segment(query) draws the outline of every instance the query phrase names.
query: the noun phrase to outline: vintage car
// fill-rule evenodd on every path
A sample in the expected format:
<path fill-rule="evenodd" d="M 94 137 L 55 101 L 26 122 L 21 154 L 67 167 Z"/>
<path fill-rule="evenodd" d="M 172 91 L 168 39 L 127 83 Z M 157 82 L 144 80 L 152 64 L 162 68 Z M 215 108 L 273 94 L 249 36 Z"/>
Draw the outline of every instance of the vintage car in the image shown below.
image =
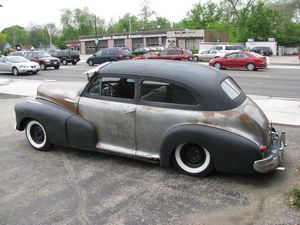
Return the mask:
<path fill-rule="evenodd" d="M 285 132 L 279 136 L 260 108 L 250 99 L 246 95 L 231 77 L 221 71 L 211 67 L 186 62 L 159 60 L 128 60 L 122 61 L 105 63 L 88 72 L 88 82 L 84 83 L 76 82 L 47 82 L 39 86 L 36 99 L 15 104 L 16 120 L 16 129 L 20 131 L 25 130 L 26 137 L 33 148 L 43 151 L 49 150 L 51 144 L 87 150 L 93 150 L 130 157 L 167 166 L 172 164 L 184 173 L 195 176 L 205 176 L 214 170 L 233 173 L 244 173 L 267 172 L 282 167 L 282 158 L 285 145 Z"/>

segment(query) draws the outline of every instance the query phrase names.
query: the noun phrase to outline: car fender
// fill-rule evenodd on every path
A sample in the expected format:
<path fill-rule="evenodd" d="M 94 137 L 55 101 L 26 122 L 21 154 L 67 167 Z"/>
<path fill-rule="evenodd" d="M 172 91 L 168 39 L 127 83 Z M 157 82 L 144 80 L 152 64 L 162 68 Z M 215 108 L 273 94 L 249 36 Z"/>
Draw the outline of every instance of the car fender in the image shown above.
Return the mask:
<path fill-rule="evenodd" d="M 163 139 L 160 149 L 160 162 L 161 166 L 169 166 L 173 152 L 177 146 L 183 143 L 194 143 L 205 148 L 211 155 L 215 169 L 218 171 L 236 173 L 254 173 L 253 165 L 254 161 L 262 158 L 259 148 L 256 144 L 246 138 L 228 131 L 214 127 L 204 125 L 192 124 L 184 124 L 172 128 L 165 133 Z"/>
<path fill-rule="evenodd" d="M 96 145 L 97 141 L 96 129 L 86 120 L 80 116 L 69 110 L 64 108 L 61 106 L 51 102 L 45 100 L 39 99 L 17 103 L 15 106 L 16 120 L 16 129 L 21 131 L 25 129 L 26 124 L 28 121 L 33 119 L 38 121 L 43 124 L 47 133 L 49 139 L 52 143 L 60 146 L 64 146 L 82 149 L 94 150 Z"/>

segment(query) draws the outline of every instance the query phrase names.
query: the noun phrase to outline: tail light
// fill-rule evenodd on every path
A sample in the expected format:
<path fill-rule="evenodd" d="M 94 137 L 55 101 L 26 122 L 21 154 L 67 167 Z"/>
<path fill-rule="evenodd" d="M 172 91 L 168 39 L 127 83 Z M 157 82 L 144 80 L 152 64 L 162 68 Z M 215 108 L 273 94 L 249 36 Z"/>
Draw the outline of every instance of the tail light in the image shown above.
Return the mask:
<path fill-rule="evenodd" d="M 264 153 L 267 152 L 268 149 L 267 146 L 264 145 L 260 147 L 260 151 Z"/>
<path fill-rule="evenodd" d="M 122 53 L 121 55 L 120 53 L 118 56 L 119 59 L 122 59 L 123 57 Z"/>

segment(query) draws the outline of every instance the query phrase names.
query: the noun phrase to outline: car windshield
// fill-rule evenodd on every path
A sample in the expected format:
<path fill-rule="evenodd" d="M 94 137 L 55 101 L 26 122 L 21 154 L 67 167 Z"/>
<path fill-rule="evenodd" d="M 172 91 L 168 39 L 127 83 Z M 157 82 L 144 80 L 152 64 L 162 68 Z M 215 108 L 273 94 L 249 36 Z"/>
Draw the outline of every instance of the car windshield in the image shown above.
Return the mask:
<path fill-rule="evenodd" d="M 42 58 L 51 57 L 48 53 L 42 52 L 40 53 L 39 54 L 39 58 Z"/>
<path fill-rule="evenodd" d="M 21 56 L 13 56 L 9 57 L 9 58 L 12 63 L 15 63 L 28 62 L 29 60 Z"/>

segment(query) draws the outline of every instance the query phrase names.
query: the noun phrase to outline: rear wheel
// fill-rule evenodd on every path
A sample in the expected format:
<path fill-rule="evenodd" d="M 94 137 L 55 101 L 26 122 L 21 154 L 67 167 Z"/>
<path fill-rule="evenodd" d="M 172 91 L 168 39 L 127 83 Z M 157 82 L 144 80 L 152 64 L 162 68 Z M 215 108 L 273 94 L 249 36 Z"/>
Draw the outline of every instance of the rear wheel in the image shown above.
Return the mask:
<path fill-rule="evenodd" d="M 256 69 L 254 64 L 252 63 L 248 63 L 246 67 L 248 71 L 254 71 Z"/>
<path fill-rule="evenodd" d="M 222 64 L 220 62 L 216 62 L 215 64 L 214 62 L 214 67 L 221 70 L 222 68 Z"/>
<path fill-rule="evenodd" d="M 193 176 L 205 176 L 212 172 L 213 170 L 213 166 L 211 157 L 209 152 L 204 148 L 198 145 L 190 143 L 183 143 L 176 147 L 173 157 L 173 162 L 176 168 L 177 168 L 184 173 Z"/>
<path fill-rule="evenodd" d="M 51 143 L 44 128 L 42 124 L 36 120 L 32 120 L 28 122 L 25 129 L 25 133 L 28 141 L 31 145 L 31 146 L 37 150 L 42 151 L 47 151 L 51 147 Z"/>
<path fill-rule="evenodd" d="M 73 60 L 72 65 L 76 65 L 77 63 L 78 62 L 74 61 Z"/>
<path fill-rule="evenodd" d="M 60 66 L 56 66 L 53 68 L 58 69 L 59 69 Z"/>
<path fill-rule="evenodd" d="M 19 72 L 17 68 L 15 66 L 12 70 L 12 72 L 14 76 L 18 76 L 19 74 Z"/>
<path fill-rule="evenodd" d="M 193 59 L 193 61 L 198 62 L 196 61 L 200 61 L 199 60 L 198 56 L 194 56 Z"/>

